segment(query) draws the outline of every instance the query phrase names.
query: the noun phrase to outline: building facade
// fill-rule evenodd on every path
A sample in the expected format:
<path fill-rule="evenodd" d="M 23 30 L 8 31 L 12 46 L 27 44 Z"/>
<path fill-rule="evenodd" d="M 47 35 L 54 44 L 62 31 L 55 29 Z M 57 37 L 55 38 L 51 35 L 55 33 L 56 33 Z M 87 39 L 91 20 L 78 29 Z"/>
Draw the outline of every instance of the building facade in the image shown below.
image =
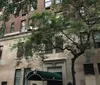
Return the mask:
<path fill-rule="evenodd" d="M 38 56 L 33 55 L 33 57 L 28 59 L 25 59 L 24 57 L 20 60 L 17 59 L 17 55 L 18 49 L 11 50 L 11 47 L 17 42 L 25 36 L 30 34 L 30 32 L 28 32 L 28 29 L 30 29 L 29 22 L 29 16 L 34 13 L 37 12 L 44 12 L 45 10 L 52 11 L 51 3 L 59 4 L 62 1 L 60 0 L 38 0 L 38 5 L 37 10 L 35 10 L 32 8 L 30 8 L 30 13 L 28 14 L 23 13 L 23 11 L 20 12 L 18 17 L 15 18 L 13 15 L 10 15 L 10 20 L 5 24 L 7 24 L 5 34 L 0 40 L 0 84 L 3 85 L 50 85 L 48 81 L 27 81 L 26 78 L 27 74 L 32 70 L 33 71 L 35 70 L 40 71 L 57 72 L 61 74 L 62 76 L 62 85 L 67 85 L 68 82 L 72 82 L 71 69 L 71 59 L 73 56 L 70 52 L 66 50 L 67 51 L 62 52 L 56 49 L 54 49 L 46 54 L 47 58 L 42 62 L 40 57 L 37 55 Z M 75 63 L 75 67 L 76 75 L 75 73 L 76 79 L 76 81 L 77 85 L 99 85 L 100 81 L 100 61 L 99 49 L 98 47 L 97 49 L 92 51 L 96 53 L 90 56 L 92 57 L 85 58 L 89 55 L 83 55 L 78 58 Z M 54 12 L 58 13 L 61 10 L 57 10 L 53 12 L 56 13 Z M 99 48 L 99 42 L 98 43 L 97 42 Z"/>

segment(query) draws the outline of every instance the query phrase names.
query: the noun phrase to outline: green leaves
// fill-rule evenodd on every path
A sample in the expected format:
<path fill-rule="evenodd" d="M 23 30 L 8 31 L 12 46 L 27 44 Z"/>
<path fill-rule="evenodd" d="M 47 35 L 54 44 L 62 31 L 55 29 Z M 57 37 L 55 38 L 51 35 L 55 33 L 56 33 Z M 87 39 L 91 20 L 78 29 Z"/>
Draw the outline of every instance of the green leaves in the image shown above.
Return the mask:
<path fill-rule="evenodd" d="M 0 30 L 0 37 L 3 37 L 5 30 L 6 29 L 5 24 L 2 24 Z"/>
<path fill-rule="evenodd" d="M 7 21 L 9 18 L 10 13 L 11 14 L 15 14 L 13 15 L 18 16 L 20 11 L 23 10 L 25 10 L 26 13 L 30 12 L 28 10 L 28 9 L 31 4 L 35 10 L 36 8 L 37 10 L 37 0 L 12 0 L 12 2 L 8 2 L 8 0 L 0 0 L 0 5 L 1 3 L 0 7 L 0 11 L 1 11 L 3 7 L 4 9 L 4 16 L 3 16 L 5 21 Z"/>

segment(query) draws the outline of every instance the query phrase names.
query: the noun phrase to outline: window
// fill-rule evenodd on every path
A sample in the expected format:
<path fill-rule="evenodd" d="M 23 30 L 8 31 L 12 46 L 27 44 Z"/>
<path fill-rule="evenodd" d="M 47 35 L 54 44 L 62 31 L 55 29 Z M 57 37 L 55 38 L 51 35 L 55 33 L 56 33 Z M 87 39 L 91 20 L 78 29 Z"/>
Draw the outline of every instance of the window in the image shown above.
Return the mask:
<path fill-rule="evenodd" d="M 86 43 L 88 35 L 87 36 L 87 32 L 81 32 L 80 35 L 81 43 L 84 43 L 82 44 Z"/>
<path fill-rule="evenodd" d="M 53 53 L 52 44 L 48 42 L 45 44 L 45 53 L 48 54 Z"/>
<path fill-rule="evenodd" d="M 23 49 L 24 49 L 24 54 L 25 58 L 28 58 L 28 56 L 32 56 L 33 55 L 32 52 L 32 43 L 27 43 L 29 44 L 25 45 Z"/>
<path fill-rule="evenodd" d="M 11 26 L 10 33 L 14 32 L 14 28 L 15 24 L 14 22 L 10 24 L 12 25 Z"/>
<path fill-rule="evenodd" d="M 56 52 L 56 53 L 64 51 L 62 50 L 63 48 L 63 42 L 62 38 L 59 37 L 61 36 L 57 37 L 56 36 L 55 44 L 56 46 L 56 50 L 55 48 Z"/>
<path fill-rule="evenodd" d="M 95 48 L 100 48 L 100 32 L 99 31 L 95 31 L 97 32 L 94 32 L 94 37 L 93 35 L 94 39 L 94 42 Z"/>
<path fill-rule="evenodd" d="M 30 19 L 28 20 L 28 24 L 29 26 L 28 31 L 31 31 L 33 27 L 31 26 L 32 24 L 32 19 Z"/>
<path fill-rule="evenodd" d="M 29 7 L 29 11 L 34 11 L 34 9 L 32 5 L 32 3 Z"/>
<path fill-rule="evenodd" d="M 26 12 L 23 8 L 22 10 L 22 16 L 25 16 L 26 14 Z"/>
<path fill-rule="evenodd" d="M 98 67 L 99 75 L 100 73 L 100 63 L 97 63 Z"/>
<path fill-rule="evenodd" d="M 27 80 L 26 79 L 27 74 L 32 70 L 29 68 L 25 68 L 24 71 L 24 76 L 23 85 L 30 85 L 30 82 Z"/>
<path fill-rule="evenodd" d="M 2 54 L 2 50 L 3 46 L 0 46 L 0 59 L 1 61 Z"/>
<path fill-rule="evenodd" d="M 45 7 L 46 9 L 50 9 L 51 4 L 51 0 L 45 0 Z"/>
<path fill-rule="evenodd" d="M 15 78 L 14 85 L 21 85 L 21 69 L 16 69 L 15 72 Z"/>
<path fill-rule="evenodd" d="M 63 1 L 61 0 L 54 0 L 54 3 L 57 4 L 61 3 Z"/>
<path fill-rule="evenodd" d="M 87 44 L 88 37 L 88 33 L 86 32 L 81 32 L 80 35 L 80 40 L 81 44 L 83 44 L 87 45 L 87 49 L 90 49 L 91 48 L 91 44 L 90 46 L 91 43 L 90 42 L 90 37 L 88 42 Z"/>
<path fill-rule="evenodd" d="M 22 58 L 24 55 L 26 59 L 27 58 L 29 57 L 27 56 L 32 56 L 33 55 L 32 52 L 32 44 L 30 43 L 26 45 L 24 45 L 24 42 L 20 42 L 18 45 L 17 54 L 17 58 Z"/>
<path fill-rule="evenodd" d="M 25 32 L 26 30 L 26 20 L 22 20 L 24 21 L 21 21 L 21 32 Z"/>
<path fill-rule="evenodd" d="M 1 85 L 7 85 L 7 81 L 2 81 Z"/>
<path fill-rule="evenodd" d="M 20 42 L 18 45 L 17 56 L 17 58 L 21 58 L 23 56 L 24 52 L 24 44 L 23 46 L 24 42 Z"/>
<path fill-rule="evenodd" d="M 93 64 L 84 64 L 84 71 L 85 75 L 94 75 L 95 73 L 94 74 L 94 69 Z"/>

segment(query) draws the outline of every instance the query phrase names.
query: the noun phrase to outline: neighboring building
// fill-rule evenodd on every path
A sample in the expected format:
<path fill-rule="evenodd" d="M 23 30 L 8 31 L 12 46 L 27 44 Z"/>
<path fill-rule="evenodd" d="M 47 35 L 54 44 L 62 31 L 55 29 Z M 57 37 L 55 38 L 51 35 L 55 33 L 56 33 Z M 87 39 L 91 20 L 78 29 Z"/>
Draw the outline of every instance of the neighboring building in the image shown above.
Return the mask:
<path fill-rule="evenodd" d="M 3 85 L 47 85 L 45 84 L 51 85 L 51 82 L 43 81 L 27 81 L 26 78 L 27 74 L 32 70 L 42 71 L 55 72 L 59 73 L 62 77 L 62 79 L 63 85 L 67 85 L 67 83 L 72 81 L 71 72 L 71 58 L 73 57 L 68 50 L 63 52 L 62 51 L 58 49 L 54 49 L 46 52 L 48 57 L 48 58 L 43 61 L 45 62 L 41 62 L 41 58 L 40 58 L 37 56 L 32 56 L 34 57 L 26 60 L 24 57 L 22 60 L 18 60 L 17 57 L 18 56 L 23 56 L 22 53 L 23 52 L 19 49 L 23 48 L 23 46 L 18 48 L 18 49 L 11 50 L 11 46 L 16 43 L 19 39 L 21 39 L 25 36 L 30 34 L 31 33 L 27 31 L 30 27 L 28 25 L 29 22 L 28 17 L 32 14 L 30 13 L 38 12 L 42 12 L 46 10 L 50 11 L 51 5 L 53 0 L 39 0 L 38 3 L 38 9 L 36 10 L 33 9 L 31 5 L 30 8 L 30 12 L 29 14 L 25 14 L 22 10 L 19 15 L 19 16 L 15 18 L 12 14 L 10 17 L 10 19 L 7 23 L 7 26 L 4 37 L 3 36 L 0 40 L 0 84 Z M 94 51 L 96 54 L 90 57 L 88 57 L 88 63 L 87 61 L 86 55 L 84 55 L 78 58 L 76 62 L 75 61 L 76 81 L 77 85 L 99 85 L 100 81 L 100 60 L 99 49 L 98 49 Z M 95 42 L 95 47 L 100 47 L 100 44 L 99 37 L 94 36 Z M 60 0 L 55 0 L 55 4 L 58 4 L 62 1 Z M 61 83 L 57 84 L 60 85 Z M 58 10 L 57 10 L 58 12 L 60 11 Z"/>

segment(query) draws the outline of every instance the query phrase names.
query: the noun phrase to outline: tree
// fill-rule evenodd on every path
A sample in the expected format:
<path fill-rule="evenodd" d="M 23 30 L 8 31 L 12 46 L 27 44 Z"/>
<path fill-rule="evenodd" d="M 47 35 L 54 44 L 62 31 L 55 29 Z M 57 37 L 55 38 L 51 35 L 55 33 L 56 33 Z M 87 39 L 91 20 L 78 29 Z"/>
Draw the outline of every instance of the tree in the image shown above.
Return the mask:
<path fill-rule="evenodd" d="M 92 33 L 93 35 L 94 30 L 99 30 L 100 26 L 99 24 L 100 22 L 100 5 L 99 7 L 100 1 L 98 0 L 62 0 L 61 7 L 62 12 L 62 16 L 57 16 L 51 13 L 45 12 L 44 12 L 40 14 L 38 13 L 34 15 L 31 17 L 32 21 L 32 24 L 31 24 L 33 28 L 31 32 L 32 32 L 31 35 L 26 38 L 26 40 L 24 44 L 26 48 L 29 47 L 34 51 L 32 52 L 37 52 L 41 54 L 44 54 L 46 44 L 52 45 L 51 46 L 51 47 L 45 50 L 48 50 L 56 48 L 57 48 L 63 51 L 67 49 L 68 50 L 73 54 L 72 63 L 72 71 L 73 85 L 76 85 L 75 74 L 74 65 L 75 67 L 75 60 L 83 54 L 89 45 L 91 45 L 90 40 Z M 12 0 L 12 2 L 8 4 L 8 0 L 2 1 L 4 0 L 0 0 L 1 6 L 0 4 L 0 9 L 4 7 L 4 13 L 3 18 L 4 22 L 9 19 L 9 15 L 11 14 L 18 15 L 21 9 L 24 9 L 28 14 L 28 12 L 26 9 L 28 5 L 28 4 L 32 4 L 35 9 L 36 7 L 37 0 Z M 54 43 L 57 38 L 58 42 L 59 43 L 63 42 L 64 43 L 64 47 L 59 46 Z M 13 11 L 18 10 L 15 12 Z M 29 50 L 28 48 L 27 53 Z M 83 38 L 85 37 L 86 39 Z M 31 44 L 32 46 L 29 45 Z"/>
<path fill-rule="evenodd" d="M 95 30 L 99 31 L 100 25 L 100 5 L 99 7 L 100 1 L 98 0 L 62 0 L 61 6 L 62 14 L 61 16 L 58 16 L 54 14 L 46 12 L 44 12 L 40 14 L 39 13 L 35 14 L 31 17 L 32 21 L 32 23 L 31 25 L 33 28 L 31 32 L 33 33 L 27 38 L 25 43 L 27 43 L 31 42 L 33 48 L 33 52 L 39 51 L 37 52 L 42 53 L 44 53 L 46 44 L 49 44 L 50 46 L 47 50 L 53 49 L 57 48 L 63 51 L 66 50 L 70 51 L 73 55 L 73 58 L 71 59 L 72 63 L 72 68 L 71 66 L 72 74 L 73 85 L 76 85 L 75 74 L 75 69 L 74 71 L 75 63 L 76 59 L 82 55 L 83 54 L 84 54 L 88 47 L 91 46 L 91 38 L 94 33 Z M 61 45 L 57 45 L 54 43 L 57 37 L 58 41 L 58 43 L 62 42 L 64 43 L 64 47 L 59 46 Z"/>
<path fill-rule="evenodd" d="M 1 3 L 0 7 L 0 11 L 2 11 L 2 15 L 0 15 L 0 21 L 2 21 L 3 22 L 1 28 L 2 31 L 0 31 L 0 35 L 1 37 L 4 33 L 6 27 L 6 23 L 9 19 L 11 14 L 13 14 L 15 17 L 18 16 L 20 11 L 23 10 L 27 13 L 30 11 L 28 9 L 31 4 L 34 9 L 37 9 L 37 0 L 0 0 L 0 5 Z"/>

